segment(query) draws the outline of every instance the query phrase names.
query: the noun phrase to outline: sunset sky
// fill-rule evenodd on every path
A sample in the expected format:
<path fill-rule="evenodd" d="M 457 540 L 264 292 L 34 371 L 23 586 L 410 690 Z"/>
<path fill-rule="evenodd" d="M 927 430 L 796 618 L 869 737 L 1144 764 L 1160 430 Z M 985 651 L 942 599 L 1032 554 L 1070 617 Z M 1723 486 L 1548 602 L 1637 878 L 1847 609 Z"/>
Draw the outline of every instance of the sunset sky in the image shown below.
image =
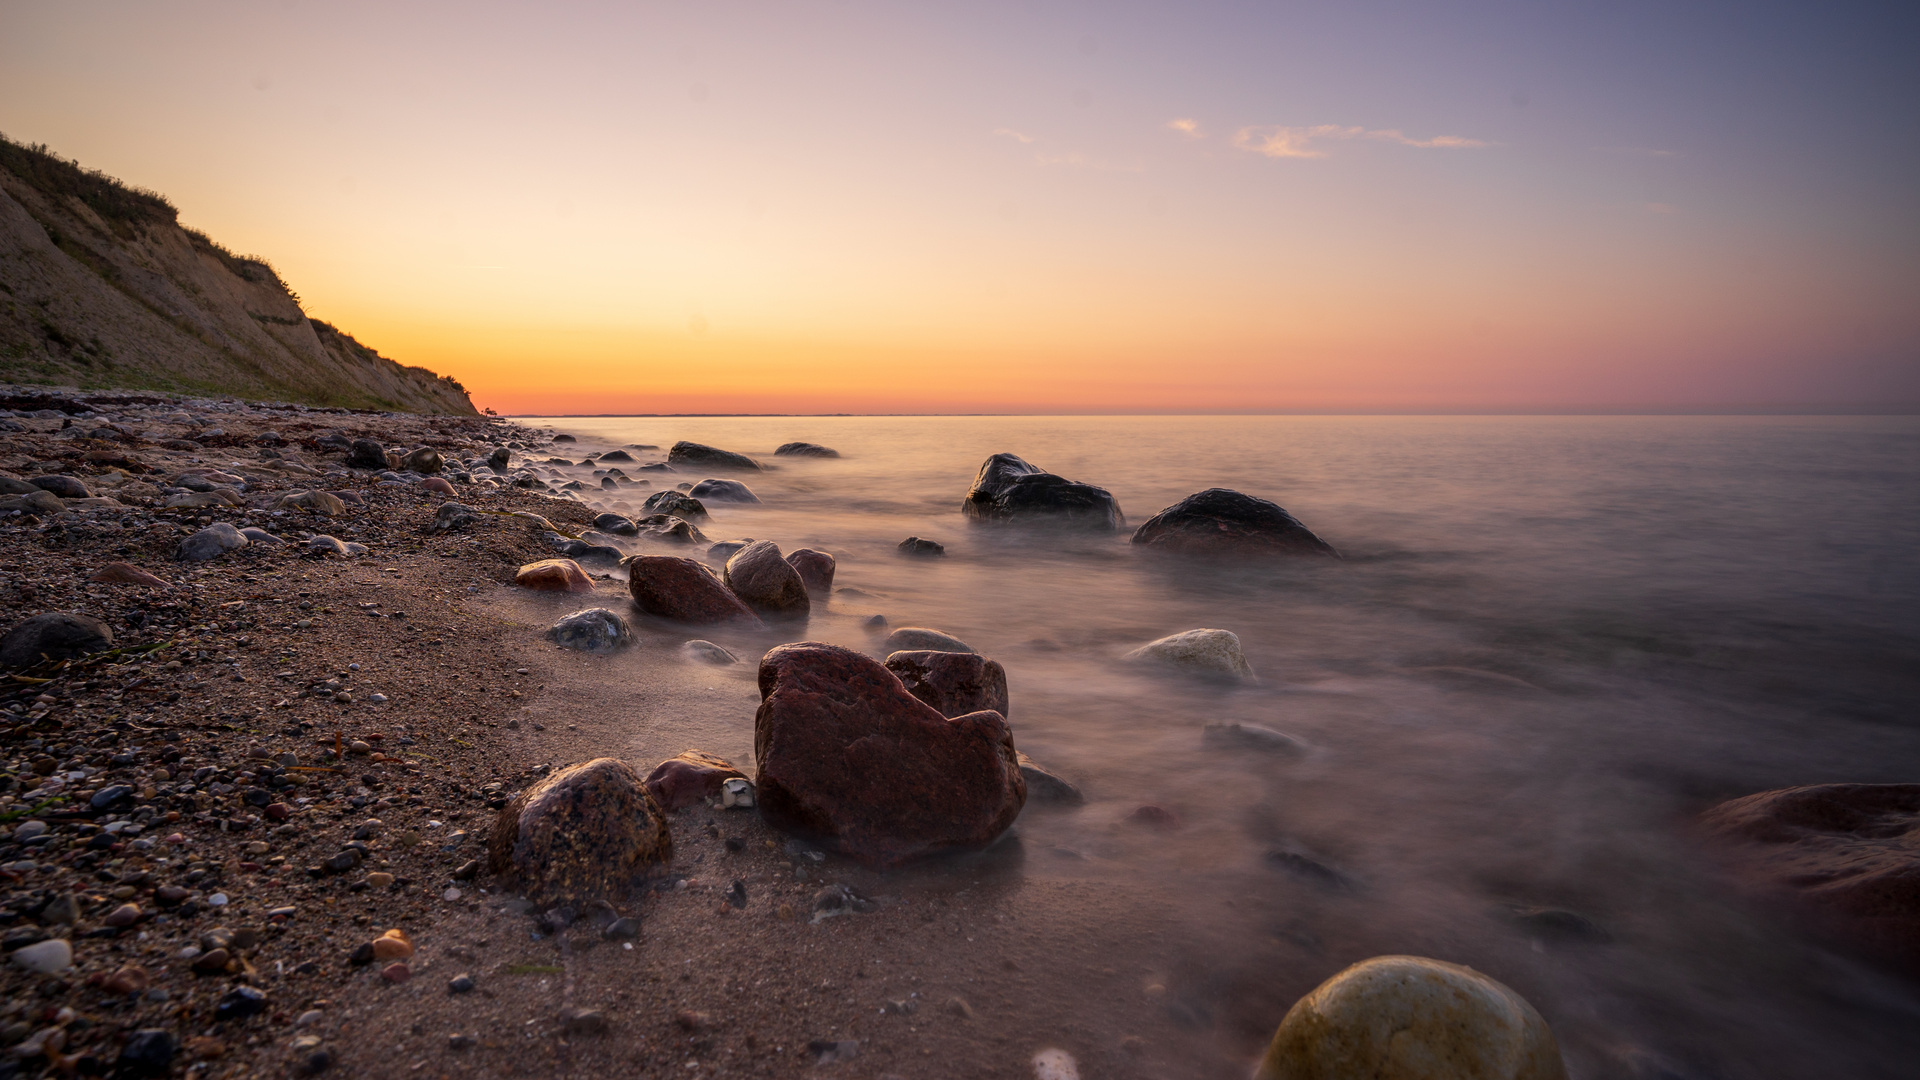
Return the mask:
<path fill-rule="evenodd" d="M 867 3 L 670 4 L 0 3 L 0 130 L 168 195 L 186 223 L 275 264 L 309 308 L 387 355 L 452 375 L 500 412 L 1047 412 L 1912 406 L 1920 401 L 1920 27 L 1914 5 L 1720 3 Z"/>

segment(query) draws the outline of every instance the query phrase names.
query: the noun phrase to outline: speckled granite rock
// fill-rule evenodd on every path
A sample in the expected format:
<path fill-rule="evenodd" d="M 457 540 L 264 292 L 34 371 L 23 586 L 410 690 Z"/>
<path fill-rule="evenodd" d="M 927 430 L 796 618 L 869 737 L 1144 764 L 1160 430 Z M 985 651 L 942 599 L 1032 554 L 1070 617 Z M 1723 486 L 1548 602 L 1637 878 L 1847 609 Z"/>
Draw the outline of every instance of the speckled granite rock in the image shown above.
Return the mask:
<path fill-rule="evenodd" d="M 1243 654 L 1238 636 L 1229 631 L 1216 629 L 1195 629 L 1159 639 L 1126 654 L 1127 660 L 1158 663 L 1184 672 L 1249 679 L 1255 675 Z"/>
<path fill-rule="evenodd" d="M 731 556 L 725 565 L 724 583 L 748 606 L 763 614 L 789 618 L 805 617 L 811 609 L 808 591 L 799 573 L 782 555 L 778 546 L 771 541 L 762 540 L 748 545 Z"/>
<path fill-rule="evenodd" d="M 671 863 L 673 847 L 664 812 L 637 773 L 625 763 L 614 758 L 599 758 L 558 771 L 526 790 L 501 810 L 490 839 L 489 856 L 493 871 L 512 880 L 536 904 L 586 901 L 621 897 L 642 882 L 651 870 Z"/>
<path fill-rule="evenodd" d="M 812 549 L 802 548 L 786 554 L 786 561 L 796 570 L 809 593 L 824 599 L 830 594 L 837 566 L 836 558 L 828 553 Z"/>
<path fill-rule="evenodd" d="M 998 712 L 1004 717 L 1010 717 L 1006 675 L 1001 664 L 977 653 L 942 651 L 902 651 L 889 654 L 884 665 L 900 679 L 908 691 L 949 718 L 983 710 Z"/>
<path fill-rule="evenodd" d="M 628 560 L 629 590 L 636 605 L 647 614 L 682 622 L 704 624 L 736 622 L 758 626 L 760 619 L 706 567 L 695 560 L 668 556 L 637 555 Z"/>

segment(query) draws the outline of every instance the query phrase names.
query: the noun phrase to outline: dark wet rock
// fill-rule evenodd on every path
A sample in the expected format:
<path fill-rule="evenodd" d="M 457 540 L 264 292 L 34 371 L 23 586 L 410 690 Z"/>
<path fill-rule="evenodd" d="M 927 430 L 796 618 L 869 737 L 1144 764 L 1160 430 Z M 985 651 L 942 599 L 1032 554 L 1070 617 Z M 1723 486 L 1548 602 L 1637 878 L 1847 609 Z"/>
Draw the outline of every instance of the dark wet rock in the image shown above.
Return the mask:
<path fill-rule="evenodd" d="M 610 570 L 621 565 L 627 557 L 626 553 L 613 546 L 578 543 L 570 547 L 566 554 L 584 566 L 602 567 Z"/>
<path fill-rule="evenodd" d="M 688 520 L 665 514 L 656 514 L 639 520 L 636 524 L 639 535 L 644 538 L 666 543 L 683 544 L 704 544 L 709 542 L 708 538 Z"/>
<path fill-rule="evenodd" d="M 771 541 L 757 541 L 740 550 L 727 560 L 724 571 L 724 583 L 746 604 L 762 614 L 793 618 L 806 616 L 811 608 L 808 591 L 797 570 L 783 558 L 778 546 Z"/>
<path fill-rule="evenodd" d="M 345 464 L 350 468 L 385 469 L 389 467 L 386 450 L 378 441 L 363 438 L 352 441 Z"/>
<path fill-rule="evenodd" d="M 787 554 L 786 560 L 796 570 L 809 593 L 824 598 L 830 594 L 838 561 L 830 554 L 812 549 L 801 548 Z"/>
<path fill-rule="evenodd" d="M 599 455 L 597 460 L 602 463 L 610 462 L 625 463 L 633 463 L 636 459 L 624 449 L 615 449 Z"/>
<path fill-rule="evenodd" d="M 670 466 L 699 467 L 745 471 L 759 471 L 759 463 L 744 455 L 689 441 L 679 441 L 670 448 L 667 461 Z"/>
<path fill-rule="evenodd" d="M 736 622 L 753 626 L 761 625 L 759 618 L 705 566 L 695 560 L 666 556 L 637 555 L 628 560 L 629 590 L 637 607 L 649 615 L 682 622 L 703 624 Z"/>
<path fill-rule="evenodd" d="M 693 522 L 710 520 L 704 505 L 697 499 L 673 490 L 663 490 L 650 495 L 643 503 L 643 509 L 650 514 L 663 514 L 681 518 Z"/>
<path fill-rule="evenodd" d="M 62 660 L 110 649 L 114 643 L 113 633 L 108 624 L 90 615 L 53 612 L 33 616 L 17 624 L 0 637 L 0 669 L 22 668 L 48 660 Z"/>
<path fill-rule="evenodd" d="M 763 699 L 755 718 L 756 793 L 763 819 L 785 831 L 808 837 L 869 866 L 888 866 L 944 851 L 978 849 L 991 843 L 1015 820 L 1027 796 L 1010 730 L 1000 714 L 983 711 L 949 719 L 916 698 L 877 660 L 837 646 L 807 642 L 777 647 L 762 658 L 759 681 Z"/>
<path fill-rule="evenodd" d="M 753 538 L 738 538 L 716 542 L 707 550 L 707 557 L 723 562 L 745 547 L 755 542 Z"/>
<path fill-rule="evenodd" d="M 448 502 L 442 504 L 438 509 L 434 520 L 430 527 L 431 532 L 463 531 L 472 527 L 478 520 L 477 514 L 469 507 L 456 502 Z"/>
<path fill-rule="evenodd" d="M 82 481 L 74 477 L 59 475 L 47 475 L 30 478 L 28 482 L 36 487 L 49 492 L 62 499 L 77 499 L 88 498 L 93 495 Z"/>
<path fill-rule="evenodd" d="M 1003 453 L 990 456 L 982 465 L 964 501 L 963 513 L 974 521 L 1026 523 L 1039 522 L 1089 529 L 1112 531 L 1125 528 L 1125 520 L 1116 501 L 1106 489 L 1071 481 L 1041 469 L 1012 454 Z"/>
<path fill-rule="evenodd" d="M 1171 831 L 1179 828 L 1182 823 L 1180 816 L 1174 810 L 1154 804 L 1145 804 L 1136 808 L 1126 819 L 1129 823 L 1163 831 Z"/>
<path fill-rule="evenodd" d="M 921 557 L 940 557 L 945 555 L 945 546 L 935 541 L 914 536 L 910 536 L 897 545 L 897 550 L 905 555 Z"/>
<path fill-rule="evenodd" d="M 564 647 L 601 654 L 611 653 L 630 644 L 633 639 L 632 630 L 625 619 L 607 608 L 593 608 L 572 613 L 553 624 L 547 632 L 548 639 Z"/>
<path fill-rule="evenodd" d="M 797 441 L 783 444 L 774 451 L 775 456 L 791 456 L 836 458 L 841 456 L 838 451 L 815 443 Z"/>
<path fill-rule="evenodd" d="M 1293 736 L 1262 725 L 1237 722 L 1206 723 L 1202 733 L 1203 745 L 1214 748 L 1248 750 L 1294 755 L 1301 754 L 1307 750 L 1307 744 Z"/>
<path fill-rule="evenodd" d="M 974 652 L 932 651 L 896 651 L 885 658 L 885 665 L 914 696 L 949 718 L 984 710 L 997 712 L 1010 719 L 1006 673 L 998 662 Z"/>
<path fill-rule="evenodd" d="M 884 656 L 895 652 L 932 651 L 962 653 L 972 653 L 976 651 L 972 647 L 952 636 L 937 630 L 919 627 L 903 627 L 893 630 L 883 641 L 880 648 Z M 884 620 L 880 625 L 884 627 Z"/>
<path fill-rule="evenodd" d="M 65 504 L 52 492 L 36 489 L 29 493 L 8 496 L 0 499 L 0 513 L 18 512 L 33 514 L 58 514 L 65 510 Z"/>
<path fill-rule="evenodd" d="M 444 459 L 438 451 L 428 447 L 422 447 L 412 451 L 403 457 L 401 463 L 403 468 L 417 473 L 430 475 L 439 473 L 444 466 Z"/>
<path fill-rule="evenodd" d="M 1507 917 L 1527 935 L 1548 941 L 1590 943 L 1603 943 L 1611 940 L 1611 936 L 1604 928 L 1580 913 L 1564 909 L 1536 907 L 1520 907 L 1507 910 Z"/>
<path fill-rule="evenodd" d="M 1862 953 L 1910 970 L 1920 970 L 1920 784 L 1848 784 L 1802 786 L 1764 792 L 1723 803 L 1706 812 L 1702 820 L 1710 833 L 1730 848 L 1739 880 L 1758 893 L 1779 900 L 1806 915 L 1816 928 L 1855 945 Z"/>
<path fill-rule="evenodd" d="M 737 481 L 721 479 L 705 479 L 692 486 L 688 493 L 693 499 L 709 502 L 756 504 L 760 501 L 746 484 Z"/>
<path fill-rule="evenodd" d="M 1228 489 L 1212 488 L 1190 496 L 1156 514 L 1135 531 L 1131 542 L 1158 550 L 1197 555 L 1299 555 L 1338 557 L 1335 551 L 1278 504 Z"/>
<path fill-rule="evenodd" d="M 216 1002 L 215 1019 L 221 1021 L 243 1019 L 260 1013 L 265 1010 L 267 1003 L 267 994 L 251 986 L 240 986 L 231 990 Z"/>
<path fill-rule="evenodd" d="M 488 848 L 492 870 L 514 882 L 535 905 L 587 902 L 598 899 L 614 900 L 641 884 L 651 871 L 671 864 L 673 848 L 665 814 L 639 775 L 625 763 L 612 758 L 600 758 L 555 772 L 514 798 L 499 814 Z"/>
<path fill-rule="evenodd" d="M 151 1028 L 134 1031 L 123 1045 L 116 1062 L 116 1069 L 122 1076 L 137 1077 L 157 1077 L 169 1075 L 178 1047 L 174 1034 L 166 1029 Z"/>
<path fill-rule="evenodd" d="M 631 519 L 616 513 L 602 513 L 593 519 L 593 527 L 611 534 L 630 537 L 638 534 L 638 528 Z"/>
<path fill-rule="evenodd" d="M 674 473 L 679 471 L 671 465 L 661 462 L 656 462 L 638 466 L 636 471 L 642 471 L 668 473 Z"/>
<path fill-rule="evenodd" d="M 669 812 L 719 796 L 726 780 L 736 778 L 746 779 L 746 775 L 726 759 L 698 750 L 688 750 L 661 763 L 647 776 L 646 785 L 662 808 Z"/>
<path fill-rule="evenodd" d="M 248 544 L 248 540 L 232 525 L 225 522 L 216 522 L 187 537 L 175 548 L 174 557 L 180 561 L 208 561 Z"/>
<path fill-rule="evenodd" d="M 570 559 L 545 559 L 521 566 L 515 574 L 515 585 L 538 591 L 551 591 L 575 593 L 590 593 L 594 590 L 592 581 L 578 564 Z"/>
<path fill-rule="evenodd" d="M 506 447 L 494 447 L 486 459 L 486 464 L 496 472 L 501 472 L 507 469 L 511 462 L 511 453 Z"/>
<path fill-rule="evenodd" d="M 1051 770 L 1035 762 L 1023 752 L 1017 755 L 1018 767 L 1027 785 L 1029 802 L 1059 805 L 1081 805 L 1084 801 L 1084 795 L 1077 786 Z"/>

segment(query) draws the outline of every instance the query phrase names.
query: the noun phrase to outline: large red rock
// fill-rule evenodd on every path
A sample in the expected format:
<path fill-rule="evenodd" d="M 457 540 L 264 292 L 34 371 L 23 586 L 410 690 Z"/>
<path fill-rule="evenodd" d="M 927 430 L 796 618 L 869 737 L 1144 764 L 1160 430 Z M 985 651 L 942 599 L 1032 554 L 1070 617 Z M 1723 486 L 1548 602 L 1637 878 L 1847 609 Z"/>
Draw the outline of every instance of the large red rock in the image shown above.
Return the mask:
<path fill-rule="evenodd" d="M 810 611 L 810 601 L 807 588 L 797 570 L 785 560 L 775 542 L 762 540 L 749 544 L 730 557 L 725 564 L 724 581 L 728 588 L 750 607 L 761 613 L 783 617 L 805 617 Z"/>
<path fill-rule="evenodd" d="M 550 591 L 576 593 L 591 593 L 594 587 L 591 579 L 577 563 L 570 559 L 557 558 L 542 560 L 521 566 L 516 574 L 515 585 L 540 591 Z"/>
<path fill-rule="evenodd" d="M 915 697 L 949 717 L 985 710 L 997 712 L 1004 718 L 1010 716 L 1006 674 L 1000 663 L 978 654 L 937 651 L 898 651 L 887 656 L 885 665 Z"/>
<path fill-rule="evenodd" d="M 706 567 L 695 560 L 668 556 L 635 555 L 628 560 L 629 590 L 637 606 L 650 615 L 682 622 L 705 624 L 735 622 L 759 626 L 760 619 Z"/>
<path fill-rule="evenodd" d="M 764 819 L 778 828 L 805 836 L 869 866 L 886 867 L 946 851 L 980 849 L 993 842 L 1017 817 L 1027 796 L 1010 730 L 1001 714 L 982 710 L 949 719 L 916 698 L 879 661 L 850 650 L 817 641 L 775 647 L 762 660 L 758 678 L 763 699 L 755 718 L 756 795 Z"/>
<path fill-rule="evenodd" d="M 528 788 L 502 808 L 488 845 L 491 869 L 519 886 L 535 904 L 578 902 L 621 897 L 640 884 L 655 868 L 671 864 L 673 847 L 665 815 L 638 774 L 627 764 L 614 758 L 599 758 L 558 771 Z"/>
<path fill-rule="evenodd" d="M 646 779 L 647 788 L 664 810 L 671 812 L 720 794 L 726 780 L 734 778 L 747 779 L 745 774 L 723 758 L 697 750 L 689 750 L 659 764 Z"/>
<path fill-rule="evenodd" d="M 796 570 L 809 593 L 823 597 L 831 593 L 837 562 L 831 554 L 803 547 L 787 554 L 786 561 Z"/>
<path fill-rule="evenodd" d="M 1721 804 L 1704 814 L 1703 823 L 1718 837 L 1733 844 L 1736 864 L 1748 881 L 1770 895 L 1789 899 L 1823 928 L 1852 941 L 1869 954 L 1912 969 L 1920 969 L 1920 784 L 1827 784 L 1763 792 Z"/>

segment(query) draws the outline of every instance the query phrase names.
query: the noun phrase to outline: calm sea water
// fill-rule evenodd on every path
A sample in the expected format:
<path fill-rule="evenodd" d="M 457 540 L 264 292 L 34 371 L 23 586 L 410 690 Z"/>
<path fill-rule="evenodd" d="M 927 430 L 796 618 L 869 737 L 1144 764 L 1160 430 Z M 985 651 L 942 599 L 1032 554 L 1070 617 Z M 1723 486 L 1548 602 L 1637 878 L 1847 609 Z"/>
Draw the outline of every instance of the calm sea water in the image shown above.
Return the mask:
<path fill-rule="evenodd" d="M 1082 784 L 1091 802 L 1078 812 L 1024 815 L 1022 874 L 1109 877 L 1169 898 L 1167 920 L 1195 943 L 1196 962 L 1171 989 L 1220 1022 L 1271 1028 L 1273 1012 L 1233 1013 L 1266 964 L 1235 944 L 1255 937 L 1316 972 L 1328 958 L 1408 951 L 1471 964 L 1519 987 L 1552 1019 L 1579 1076 L 1914 1076 L 1920 1064 L 1920 996 L 1913 983 L 1806 940 L 1726 887 L 1690 822 L 1718 799 L 1796 783 L 1920 780 L 1920 421 L 1913 418 L 1541 417 L 536 418 L 594 448 L 689 439 L 747 453 L 775 467 L 747 480 L 764 506 L 714 506 L 713 539 L 748 536 L 833 552 L 840 590 L 803 635 L 871 650 L 863 616 L 946 630 L 1007 666 L 1018 746 Z M 1343 560 L 1200 567 L 1139 552 L 1118 537 L 968 525 L 958 505 L 982 459 L 1001 450 L 1114 493 L 1134 526 L 1191 491 L 1222 485 L 1277 501 L 1342 552 Z M 1142 672 L 1117 662 L 1134 645 L 1197 626 L 1234 630 L 1260 679 L 1237 689 Z M 1202 742 L 1203 723 L 1252 721 L 1293 734 L 1313 747 L 1302 759 L 1216 748 Z M 1527 904 L 1574 910 L 1606 929 L 1608 943 L 1538 942 L 1508 916 Z M 1278 871 L 1265 858 L 1275 849 L 1311 857 L 1341 875 L 1338 887 Z M 1144 802 L 1173 809 L 1184 822 L 1175 841 L 1122 824 Z M 773 459 L 772 448 L 795 439 L 837 447 L 840 460 Z M 906 560 L 893 547 L 910 533 L 946 544 L 943 560 Z M 748 659 L 772 641 L 727 641 Z"/>

